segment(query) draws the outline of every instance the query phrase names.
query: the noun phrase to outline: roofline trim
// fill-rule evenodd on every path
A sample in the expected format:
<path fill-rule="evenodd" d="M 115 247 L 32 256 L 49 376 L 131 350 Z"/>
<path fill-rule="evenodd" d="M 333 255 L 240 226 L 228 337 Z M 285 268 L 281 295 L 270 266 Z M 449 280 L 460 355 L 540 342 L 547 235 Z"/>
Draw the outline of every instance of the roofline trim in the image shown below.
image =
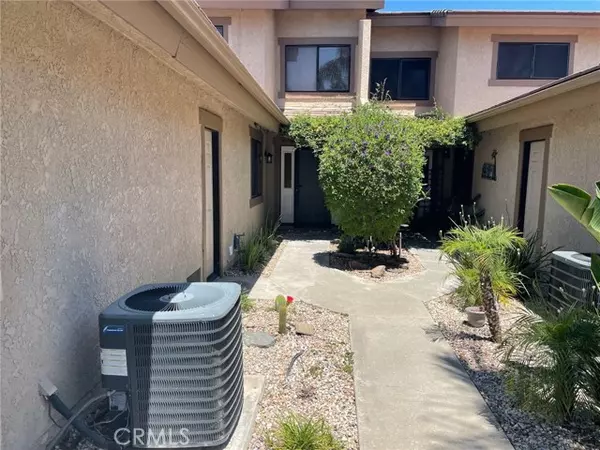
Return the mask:
<path fill-rule="evenodd" d="M 373 26 L 424 26 L 445 27 L 466 26 L 513 27 L 517 26 L 536 27 L 590 28 L 596 28 L 600 26 L 600 12 L 571 12 L 549 11 L 460 11 L 439 10 L 420 12 L 372 12 L 367 15 L 373 22 Z"/>
<path fill-rule="evenodd" d="M 539 88 L 495 105 L 467 116 L 466 120 L 471 123 L 477 122 L 506 113 L 527 105 L 568 92 L 596 83 L 600 83 L 600 64 L 591 68 L 576 73 L 547 84 Z"/>
<path fill-rule="evenodd" d="M 276 120 L 283 124 L 289 124 L 289 121 L 278 107 L 249 72 L 231 48 L 218 32 L 208 17 L 193 0 L 158 0 L 161 6 L 213 57 L 262 105 Z"/>
<path fill-rule="evenodd" d="M 327 9 L 340 10 L 375 10 L 384 8 L 384 0 L 286 0 L 197 0 L 197 4 L 202 8 L 207 9 L 246 9 L 281 10 L 304 10 L 308 9 L 319 10 Z"/>

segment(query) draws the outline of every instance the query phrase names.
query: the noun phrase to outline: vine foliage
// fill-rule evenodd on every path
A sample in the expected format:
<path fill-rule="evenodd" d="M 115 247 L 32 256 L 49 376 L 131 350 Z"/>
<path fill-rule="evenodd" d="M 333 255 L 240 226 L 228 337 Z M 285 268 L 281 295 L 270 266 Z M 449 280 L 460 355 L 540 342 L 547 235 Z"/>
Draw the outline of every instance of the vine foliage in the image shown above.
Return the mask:
<path fill-rule="evenodd" d="M 312 148 L 319 160 L 319 180 L 324 192 L 327 206 L 343 232 L 351 236 L 371 238 L 378 242 L 386 242 L 393 239 L 401 224 L 409 221 L 416 203 L 424 196 L 422 181 L 425 149 L 434 148 L 442 152 L 445 147 L 460 147 L 473 148 L 477 140 L 477 133 L 461 118 L 450 118 L 438 111 L 425 117 L 402 117 L 392 112 L 381 103 L 373 102 L 358 107 L 351 112 L 329 116 L 297 116 L 285 132 L 300 147 Z"/>

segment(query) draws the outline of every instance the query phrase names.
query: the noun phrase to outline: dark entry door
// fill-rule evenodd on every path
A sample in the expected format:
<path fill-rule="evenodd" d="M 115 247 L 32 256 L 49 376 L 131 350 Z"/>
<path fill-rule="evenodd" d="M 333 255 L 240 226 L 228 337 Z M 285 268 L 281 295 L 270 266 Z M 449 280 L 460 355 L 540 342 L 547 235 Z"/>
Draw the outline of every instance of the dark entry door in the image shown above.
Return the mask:
<path fill-rule="evenodd" d="M 294 223 L 298 226 L 316 227 L 331 226 L 331 217 L 329 212 L 325 205 L 324 194 L 320 186 L 318 179 L 318 161 L 311 149 L 298 149 L 295 153 L 295 194 L 294 201 L 295 205 L 294 214 Z"/>
<path fill-rule="evenodd" d="M 206 221 L 207 236 L 206 237 L 205 248 L 206 252 L 205 259 L 207 280 L 212 281 L 220 275 L 221 267 L 221 263 L 220 250 L 221 246 L 220 231 L 220 171 L 219 144 L 220 136 L 219 132 L 207 129 L 205 132 L 205 171 L 206 193 L 205 206 L 207 214 Z"/>

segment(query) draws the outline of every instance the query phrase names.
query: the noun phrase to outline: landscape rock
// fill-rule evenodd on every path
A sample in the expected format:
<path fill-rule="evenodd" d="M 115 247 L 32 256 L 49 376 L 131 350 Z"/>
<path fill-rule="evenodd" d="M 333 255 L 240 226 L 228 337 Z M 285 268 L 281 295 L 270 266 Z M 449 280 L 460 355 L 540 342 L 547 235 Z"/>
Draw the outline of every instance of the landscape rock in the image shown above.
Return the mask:
<path fill-rule="evenodd" d="M 371 277 L 376 278 L 382 278 L 385 274 L 386 270 L 386 266 L 382 265 L 376 267 L 371 270 Z"/>
<path fill-rule="evenodd" d="M 268 333 L 262 332 L 244 332 L 244 343 L 249 346 L 264 348 L 272 347 L 276 343 L 276 339 Z"/>
<path fill-rule="evenodd" d="M 302 335 L 306 335 L 311 336 L 315 334 L 315 330 L 314 326 L 308 323 L 304 322 L 297 322 L 295 325 L 295 330 L 296 334 Z"/>

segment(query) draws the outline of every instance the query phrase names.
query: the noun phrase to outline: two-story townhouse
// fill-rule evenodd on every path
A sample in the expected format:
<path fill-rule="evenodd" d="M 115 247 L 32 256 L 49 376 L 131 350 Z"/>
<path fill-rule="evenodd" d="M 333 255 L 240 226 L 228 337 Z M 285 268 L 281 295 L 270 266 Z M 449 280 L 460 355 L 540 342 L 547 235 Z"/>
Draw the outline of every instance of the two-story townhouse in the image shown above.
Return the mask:
<path fill-rule="evenodd" d="M 214 1 L 198 1 L 201 6 L 250 71 L 288 117 L 301 113 L 318 115 L 339 113 L 367 101 L 382 84 L 391 108 L 400 114 L 413 115 L 428 112 L 436 106 L 453 115 L 466 115 L 532 90 L 546 83 L 600 63 L 600 13 L 550 12 L 467 11 L 398 12 L 382 13 L 376 11 L 384 6 L 382 1 L 316 1 L 312 0 Z M 273 161 L 280 169 L 274 184 L 279 187 L 280 211 L 284 222 L 299 225 L 321 225 L 330 221 L 316 175 L 317 164 L 311 151 L 295 148 L 292 142 L 282 141 Z M 463 182 L 472 170 L 472 159 L 459 152 L 440 154 L 431 151 L 427 153 L 426 184 L 431 188 L 429 207 L 443 215 L 451 199 L 470 195 L 471 188 Z"/>

